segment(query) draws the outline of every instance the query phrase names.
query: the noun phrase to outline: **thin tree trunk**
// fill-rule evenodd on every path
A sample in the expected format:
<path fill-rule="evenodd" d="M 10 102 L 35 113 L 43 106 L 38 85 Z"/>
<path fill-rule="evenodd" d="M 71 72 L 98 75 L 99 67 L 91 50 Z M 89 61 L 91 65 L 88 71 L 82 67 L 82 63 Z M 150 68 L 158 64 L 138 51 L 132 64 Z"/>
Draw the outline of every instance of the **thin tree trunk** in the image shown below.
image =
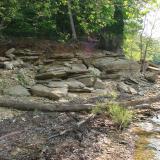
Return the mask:
<path fill-rule="evenodd" d="M 75 28 L 75 26 L 73 18 L 73 14 L 72 13 L 70 0 L 67 1 L 68 6 L 68 10 L 70 21 L 71 28 L 72 32 L 73 39 L 76 40 L 77 40 L 77 36 Z"/>
<path fill-rule="evenodd" d="M 142 64 L 141 65 L 142 73 L 146 72 L 145 71 L 145 61 L 147 56 L 148 48 L 152 38 L 153 32 L 153 30 L 155 26 L 157 18 L 158 13 L 160 6 L 159 6 L 155 15 L 155 18 L 151 29 L 151 33 L 146 43 L 145 49 L 144 52 L 141 50 L 142 51 L 141 56 L 142 54 L 142 63 L 141 61 Z M 143 36 L 144 35 L 140 35 L 142 36 L 142 42 L 141 43 L 143 42 Z M 145 25 L 144 23 L 144 28 L 145 30 Z M 142 45 L 142 49 L 143 48 L 143 44 L 140 45 Z M 143 32 L 145 31 L 143 30 L 142 34 L 143 34 Z"/>

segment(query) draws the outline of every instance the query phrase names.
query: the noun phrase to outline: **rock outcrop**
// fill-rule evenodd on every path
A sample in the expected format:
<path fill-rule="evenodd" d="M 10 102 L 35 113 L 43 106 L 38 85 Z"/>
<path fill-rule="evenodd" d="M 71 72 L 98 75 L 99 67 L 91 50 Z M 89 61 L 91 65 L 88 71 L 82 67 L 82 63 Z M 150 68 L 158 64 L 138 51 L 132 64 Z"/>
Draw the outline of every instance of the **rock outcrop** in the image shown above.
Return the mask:
<path fill-rule="evenodd" d="M 40 52 L 33 51 L 29 49 L 19 49 L 11 48 L 10 50 L 6 51 L 5 56 L 0 58 L 0 66 L 3 65 L 2 69 L 3 68 L 10 69 L 15 69 L 21 67 L 25 68 L 26 67 L 30 69 L 35 71 L 35 81 L 34 85 L 29 85 L 30 91 L 33 96 L 44 97 L 54 100 L 58 100 L 63 97 L 65 97 L 74 93 L 99 93 L 103 94 L 106 93 L 110 93 L 107 91 L 113 89 L 109 89 L 107 81 L 111 79 L 118 80 L 117 81 L 118 85 L 115 85 L 120 92 L 124 92 L 130 94 L 137 94 L 137 91 L 132 87 L 122 82 L 118 82 L 140 74 L 140 66 L 137 62 L 127 59 L 123 56 L 118 54 L 105 51 L 98 51 L 91 53 L 80 52 L 72 53 L 54 53 L 51 55 L 44 55 Z M 150 81 L 155 81 L 155 76 L 150 74 L 146 74 L 145 77 Z"/>

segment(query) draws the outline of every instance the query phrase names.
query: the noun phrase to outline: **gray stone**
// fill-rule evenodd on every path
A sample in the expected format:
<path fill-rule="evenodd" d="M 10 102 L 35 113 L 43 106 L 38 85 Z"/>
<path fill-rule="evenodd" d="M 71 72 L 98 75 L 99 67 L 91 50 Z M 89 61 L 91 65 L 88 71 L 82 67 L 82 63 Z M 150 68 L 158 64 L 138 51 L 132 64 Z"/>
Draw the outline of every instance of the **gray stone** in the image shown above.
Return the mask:
<path fill-rule="evenodd" d="M 41 80 L 49 79 L 56 78 L 62 78 L 66 77 L 67 73 L 63 70 L 59 70 L 57 71 L 49 71 L 45 73 L 43 73 L 36 75 L 36 79 Z"/>
<path fill-rule="evenodd" d="M 132 71 L 136 71 L 136 72 L 140 71 L 140 67 L 138 63 L 134 61 L 125 59 L 119 59 L 111 57 L 107 57 L 103 58 L 95 59 L 92 63 L 94 66 L 102 71 L 107 71 L 111 73 L 119 71 L 127 71 L 125 70 Z"/>
<path fill-rule="evenodd" d="M 5 55 L 9 55 L 14 53 L 16 50 L 15 48 L 13 48 L 9 49 L 9 50 L 5 52 Z"/>
<path fill-rule="evenodd" d="M 20 85 L 16 85 L 18 86 L 11 87 L 7 89 L 6 89 L 2 92 L 6 95 L 15 96 L 30 96 L 30 94 L 27 89 Z"/>
<path fill-rule="evenodd" d="M 106 90 L 102 89 L 96 89 L 92 92 L 97 95 L 108 96 L 106 95 L 110 96 L 111 94 L 111 92 L 109 90 L 105 89 Z"/>
<path fill-rule="evenodd" d="M 9 54 L 5 56 L 11 60 L 17 59 L 15 58 L 17 57 L 13 54 Z"/>
<path fill-rule="evenodd" d="M 32 51 L 29 49 L 22 49 L 24 50 L 20 49 L 18 51 L 17 49 L 14 53 L 15 55 L 20 56 L 38 56 L 42 54 L 42 53 L 34 51 Z"/>
<path fill-rule="evenodd" d="M 91 89 L 87 88 L 84 84 L 74 79 L 68 79 L 66 82 L 68 86 L 69 92 L 91 92 Z"/>
<path fill-rule="evenodd" d="M 72 53 L 68 53 L 64 52 L 66 53 L 54 53 L 51 57 L 51 58 L 58 59 L 69 59 L 74 58 L 74 54 Z"/>
<path fill-rule="evenodd" d="M 9 60 L 9 59 L 5 57 L 0 57 L 0 62 L 10 61 Z"/>
<path fill-rule="evenodd" d="M 13 70 L 14 68 L 14 67 L 13 63 L 7 61 L 5 62 L 4 63 L 4 68 L 9 70 Z"/>
<path fill-rule="evenodd" d="M 93 75 L 84 75 L 80 76 L 74 77 L 75 79 L 81 82 L 87 87 L 93 87 L 95 83 L 96 79 Z"/>
<path fill-rule="evenodd" d="M 41 85 L 36 85 L 31 88 L 31 92 L 34 96 L 43 97 L 54 100 L 57 100 L 64 96 L 66 96 L 68 92 L 68 89 L 66 88 L 51 88 Z"/>
<path fill-rule="evenodd" d="M 76 57 L 78 57 L 82 59 L 87 59 L 94 58 L 92 59 L 105 57 L 105 54 L 100 50 L 98 50 L 93 52 L 79 51 L 75 53 L 76 55 Z"/>
<path fill-rule="evenodd" d="M 154 72 L 147 72 L 145 73 L 145 77 L 149 82 L 153 82 L 154 83 L 158 77 L 158 74 Z"/>
<path fill-rule="evenodd" d="M 137 91 L 133 88 L 130 86 L 129 86 L 122 82 L 121 82 L 117 84 L 117 88 L 120 92 L 125 93 L 133 94 L 137 94 Z"/>
<path fill-rule="evenodd" d="M 138 93 L 134 88 L 130 87 L 128 88 L 129 92 L 130 93 L 134 95 L 134 94 L 138 94 Z"/>
<path fill-rule="evenodd" d="M 140 91 L 138 94 L 141 96 L 144 96 L 145 95 L 144 91 Z"/>
<path fill-rule="evenodd" d="M 53 81 L 49 82 L 49 84 L 47 84 L 48 87 L 53 88 L 68 88 L 68 86 L 67 82 L 63 81 Z"/>
<path fill-rule="evenodd" d="M 103 72 L 102 72 L 100 77 L 102 80 L 109 79 L 113 80 L 114 78 L 114 80 L 119 79 L 123 76 L 124 76 L 124 74 L 120 72 L 116 73 L 110 74 Z"/>
<path fill-rule="evenodd" d="M 48 67 L 43 67 L 43 64 L 41 67 L 38 72 L 41 73 L 49 72 L 54 71 L 63 71 L 67 72 L 70 68 L 62 65 L 63 64 L 53 64 L 55 65 L 46 66 Z"/>
<path fill-rule="evenodd" d="M 9 61 L 4 62 L 4 68 L 10 70 L 14 69 L 16 67 L 20 67 L 24 64 L 23 61 L 18 59 L 19 60 Z"/>
<path fill-rule="evenodd" d="M 101 73 L 102 72 L 98 69 L 92 66 L 93 67 L 89 67 L 88 69 L 92 75 L 93 74 L 95 76 L 100 77 Z"/>
<path fill-rule="evenodd" d="M 88 72 L 87 67 L 83 64 L 79 64 L 81 63 L 77 64 L 72 64 L 71 63 L 70 68 L 67 72 L 69 74 L 78 74 L 87 73 Z"/>
<path fill-rule="evenodd" d="M 65 81 L 54 81 L 50 82 L 45 86 L 52 88 L 68 88 L 68 91 L 71 92 L 90 92 L 93 90 L 89 88 L 88 88 L 82 83 L 74 79 L 69 79 Z"/>
<path fill-rule="evenodd" d="M 105 89 L 106 88 L 105 84 L 101 79 L 97 78 L 95 83 L 94 86 L 95 89 Z"/>

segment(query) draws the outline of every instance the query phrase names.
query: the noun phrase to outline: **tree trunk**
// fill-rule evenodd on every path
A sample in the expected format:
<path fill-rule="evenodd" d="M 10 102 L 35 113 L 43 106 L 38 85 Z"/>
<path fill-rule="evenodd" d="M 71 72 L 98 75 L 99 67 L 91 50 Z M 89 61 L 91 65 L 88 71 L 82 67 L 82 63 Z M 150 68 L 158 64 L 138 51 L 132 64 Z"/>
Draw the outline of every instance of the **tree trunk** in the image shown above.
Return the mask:
<path fill-rule="evenodd" d="M 68 5 L 68 10 L 70 22 L 72 33 L 73 39 L 76 40 L 77 40 L 77 36 L 74 23 L 72 11 L 71 9 L 71 5 L 70 0 L 67 1 Z"/>
<path fill-rule="evenodd" d="M 100 48 L 106 50 L 114 52 L 121 54 L 123 54 L 123 48 L 122 50 L 123 40 L 124 25 L 123 8 L 123 2 L 119 2 L 118 4 L 115 4 L 115 8 L 114 17 L 115 22 L 114 24 L 110 26 L 106 26 L 102 31 L 101 35 L 100 36 Z"/>

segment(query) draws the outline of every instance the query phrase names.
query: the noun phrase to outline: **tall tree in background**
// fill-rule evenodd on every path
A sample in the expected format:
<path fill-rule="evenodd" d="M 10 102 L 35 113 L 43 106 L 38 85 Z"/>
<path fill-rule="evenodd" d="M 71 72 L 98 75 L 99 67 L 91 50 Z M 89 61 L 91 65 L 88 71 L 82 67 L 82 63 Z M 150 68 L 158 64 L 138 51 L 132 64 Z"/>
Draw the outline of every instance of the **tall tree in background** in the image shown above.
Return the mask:
<path fill-rule="evenodd" d="M 100 39 L 100 47 L 103 49 L 115 52 L 122 53 L 123 38 L 124 26 L 124 18 L 123 14 L 124 10 L 123 1 L 117 1 L 115 0 L 113 3 L 115 9 L 114 11 L 114 15 L 113 20 L 114 18 L 114 23 L 111 25 L 107 26 L 102 29 L 102 31 Z"/>
<path fill-rule="evenodd" d="M 159 5 L 154 14 L 154 19 L 151 24 L 152 24 L 150 31 L 150 33 L 151 34 L 147 35 L 146 39 L 147 39 L 145 43 L 143 43 L 143 38 L 144 40 L 143 36 L 145 35 L 143 35 L 145 28 L 146 30 L 146 25 L 149 25 L 146 23 L 149 23 L 146 17 L 145 16 L 144 23 L 144 28 L 143 28 L 140 36 L 141 38 L 141 70 L 143 74 L 145 71 L 145 62 L 147 57 L 148 51 L 149 46 L 152 40 L 153 32 L 153 31 L 155 27 L 159 11 L 160 7 L 160 5 Z"/>
<path fill-rule="evenodd" d="M 71 8 L 71 4 L 70 0 L 67 1 L 68 6 L 68 10 L 70 22 L 72 33 L 73 39 L 76 40 L 77 40 L 77 36 L 74 23 L 73 16 Z"/>
<path fill-rule="evenodd" d="M 82 36 L 94 35 L 96 39 L 100 39 L 100 48 L 111 51 L 120 53 L 124 52 L 122 50 L 125 33 L 125 26 L 128 25 L 128 27 L 133 28 L 137 22 L 134 22 L 135 18 L 134 15 L 139 14 L 139 10 L 145 6 L 141 7 L 140 8 L 139 1 L 131 0 L 53 0 L 38 1 L 28 0 L 0 0 L 0 20 L 2 24 L 7 24 L 5 29 L 3 29 L 3 34 L 11 36 L 33 36 L 51 38 L 55 40 L 60 40 L 66 41 L 71 38 L 76 39 Z M 130 21 L 133 21 L 132 25 L 126 24 Z M 140 21 L 137 23 L 141 23 Z"/>

